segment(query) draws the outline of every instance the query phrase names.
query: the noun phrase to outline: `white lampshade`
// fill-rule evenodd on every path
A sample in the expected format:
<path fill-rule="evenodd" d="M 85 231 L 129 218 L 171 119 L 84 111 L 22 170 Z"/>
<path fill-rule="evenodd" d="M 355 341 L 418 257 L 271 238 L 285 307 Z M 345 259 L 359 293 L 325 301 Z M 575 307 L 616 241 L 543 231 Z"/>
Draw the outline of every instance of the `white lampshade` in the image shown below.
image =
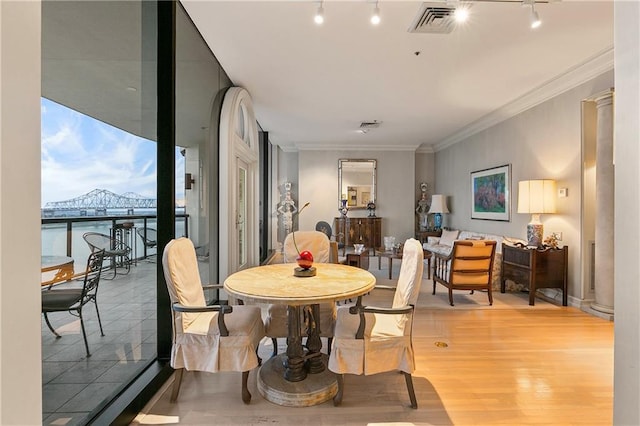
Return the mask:
<path fill-rule="evenodd" d="M 431 204 L 430 208 L 428 212 L 429 214 L 438 213 L 450 213 L 447 207 L 446 202 L 446 196 L 439 194 L 433 194 L 431 200 Z"/>
<path fill-rule="evenodd" d="M 540 214 L 547 213 L 556 213 L 555 201 L 556 197 L 556 181 L 547 179 L 541 179 L 539 180 L 519 181 L 518 206 L 518 213 Z"/>
<path fill-rule="evenodd" d="M 554 180 L 543 180 L 519 181 L 518 206 L 518 213 L 528 213 L 532 215 L 531 221 L 527 224 L 527 238 L 529 246 L 539 247 L 542 243 L 543 231 L 543 226 L 540 220 L 540 214 L 547 213 L 555 213 L 556 184 Z"/>

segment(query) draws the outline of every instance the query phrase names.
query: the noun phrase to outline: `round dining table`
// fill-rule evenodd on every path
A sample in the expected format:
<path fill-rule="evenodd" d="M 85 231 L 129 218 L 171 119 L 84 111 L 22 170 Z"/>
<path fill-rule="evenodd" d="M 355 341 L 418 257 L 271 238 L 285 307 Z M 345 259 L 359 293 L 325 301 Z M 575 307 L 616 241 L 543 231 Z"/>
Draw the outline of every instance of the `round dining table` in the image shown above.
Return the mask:
<path fill-rule="evenodd" d="M 319 303 L 329 302 L 333 303 L 363 295 L 371 291 L 375 285 L 376 279 L 371 273 L 360 268 L 345 265 L 329 263 L 317 263 L 313 265 L 316 269 L 316 275 L 309 277 L 294 276 L 295 263 L 259 266 L 239 271 L 229 276 L 224 282 L 224 289 L 230 294 L 244 301 L 273 304 L 283 304 L 288 306 L 288 333 L 286 353 L 271 358 L 262 365 L 258 374 L 258 389 L 265 399 L 277 404 L 289 406 L 309 406 L 322 403 L 332 398 L 337 391 L 337 380 L 335 375 L 326 368 L 327 356 L 320 353 L 321 343 L 318 329 L 310 326 L 306 344 L 306 351 L 302 344 L 300 317 L 301 309 L 311 309 L 314 318 L 319 318 Z"/>
<path fill-rule="evenodd" d="M 73 278 L 74 274 L 74 258 L 67 256 L 41 255 L 41 271 L 43 275 L 43 279 L 40 285 L 45 286 L 50 285 L 58 282 L 67 281 Z M 52 276 L 48 273 L 56 271 Z"/>

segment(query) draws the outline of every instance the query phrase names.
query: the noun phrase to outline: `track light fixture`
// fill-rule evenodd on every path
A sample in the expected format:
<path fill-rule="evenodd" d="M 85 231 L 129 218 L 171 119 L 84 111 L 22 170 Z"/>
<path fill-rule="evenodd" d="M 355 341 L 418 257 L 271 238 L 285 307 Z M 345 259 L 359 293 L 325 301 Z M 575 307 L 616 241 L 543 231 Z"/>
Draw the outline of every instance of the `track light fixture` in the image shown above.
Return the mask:
<path fill-rule="evenodd" d="M 523 6 L 525 6 L 530 5 L 531 9 L 530 14 L 530 25 L 531 29 L 535 29 L 539 27 L 540 26 L 542 22 L 538 14 L 535 10 L 535 0 L 523 0 Z"/>
<path fill-rule="evenodd" d="M 314 22 L 318 25 L 322 25 L 324 21 L 324 17 L 323 0 L 319 2 L 319 4 L 318 8 L 314 17 Z"/>
<path fill-rule="evenodd" d="M 380 15 L 380 11 L 378 5 L 378 1 L 376 1 L 375 4 L 370 20 L 371 24 L 376 25 L 378 25 L 379 24 L 381 20 Z"/>

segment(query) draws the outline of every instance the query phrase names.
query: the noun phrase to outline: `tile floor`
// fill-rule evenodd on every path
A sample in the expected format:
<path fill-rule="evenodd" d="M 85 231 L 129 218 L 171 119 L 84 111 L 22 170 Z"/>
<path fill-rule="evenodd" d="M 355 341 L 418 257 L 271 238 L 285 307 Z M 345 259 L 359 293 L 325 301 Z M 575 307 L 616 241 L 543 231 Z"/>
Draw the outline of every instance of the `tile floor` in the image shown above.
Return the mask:
<path fill-rule="evenodd" d="M 79 319 L 68 313 L 62 312 L 49 314 L 50 321 L 62 337 L 56 339 L 42 319 L 42 359 L 43 425 L 84 425 L 99 410 L 134 376 L 155 358 L 156 348 L 156 264 L 149 261 L 138 261 L 128 275 L 119 275 L 113 280 L 101 280 L 98 295 L 98 305 L 105 335 L 101 337 L 95 309 L 92 304 L 85 305 L 84 316 L 91 357 L 86 356 Z M 74 282 L 67 285 L 81 285 L 81 282 Z"/>

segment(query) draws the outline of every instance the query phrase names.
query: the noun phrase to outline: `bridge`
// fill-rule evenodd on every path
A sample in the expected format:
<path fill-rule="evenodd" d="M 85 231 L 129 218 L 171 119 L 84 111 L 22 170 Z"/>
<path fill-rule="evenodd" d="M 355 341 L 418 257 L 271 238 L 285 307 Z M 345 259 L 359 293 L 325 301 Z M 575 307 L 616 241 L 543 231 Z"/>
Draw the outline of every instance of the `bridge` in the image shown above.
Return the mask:
<path fill-rule="evenodd" d="M 138 194 L 132 192 L 128 192 L 120 195 L 104 189 L 94 189 L 88 193 L 68 200 L 49 202 L 46 203 L 43 209 L 43 216 L 58 216 L 58 212 L 65 216 L 65 213 L 75 212 L 79 215 L 86 216 L 89 210 L 95 211 L 95 215 L 106 215 L 107 210 L 126 210 L 128 214 L 133 214 L 135 209 L 153 209 L 157 208 L 157 199 L 153 198 L 146 198 Z"/>

